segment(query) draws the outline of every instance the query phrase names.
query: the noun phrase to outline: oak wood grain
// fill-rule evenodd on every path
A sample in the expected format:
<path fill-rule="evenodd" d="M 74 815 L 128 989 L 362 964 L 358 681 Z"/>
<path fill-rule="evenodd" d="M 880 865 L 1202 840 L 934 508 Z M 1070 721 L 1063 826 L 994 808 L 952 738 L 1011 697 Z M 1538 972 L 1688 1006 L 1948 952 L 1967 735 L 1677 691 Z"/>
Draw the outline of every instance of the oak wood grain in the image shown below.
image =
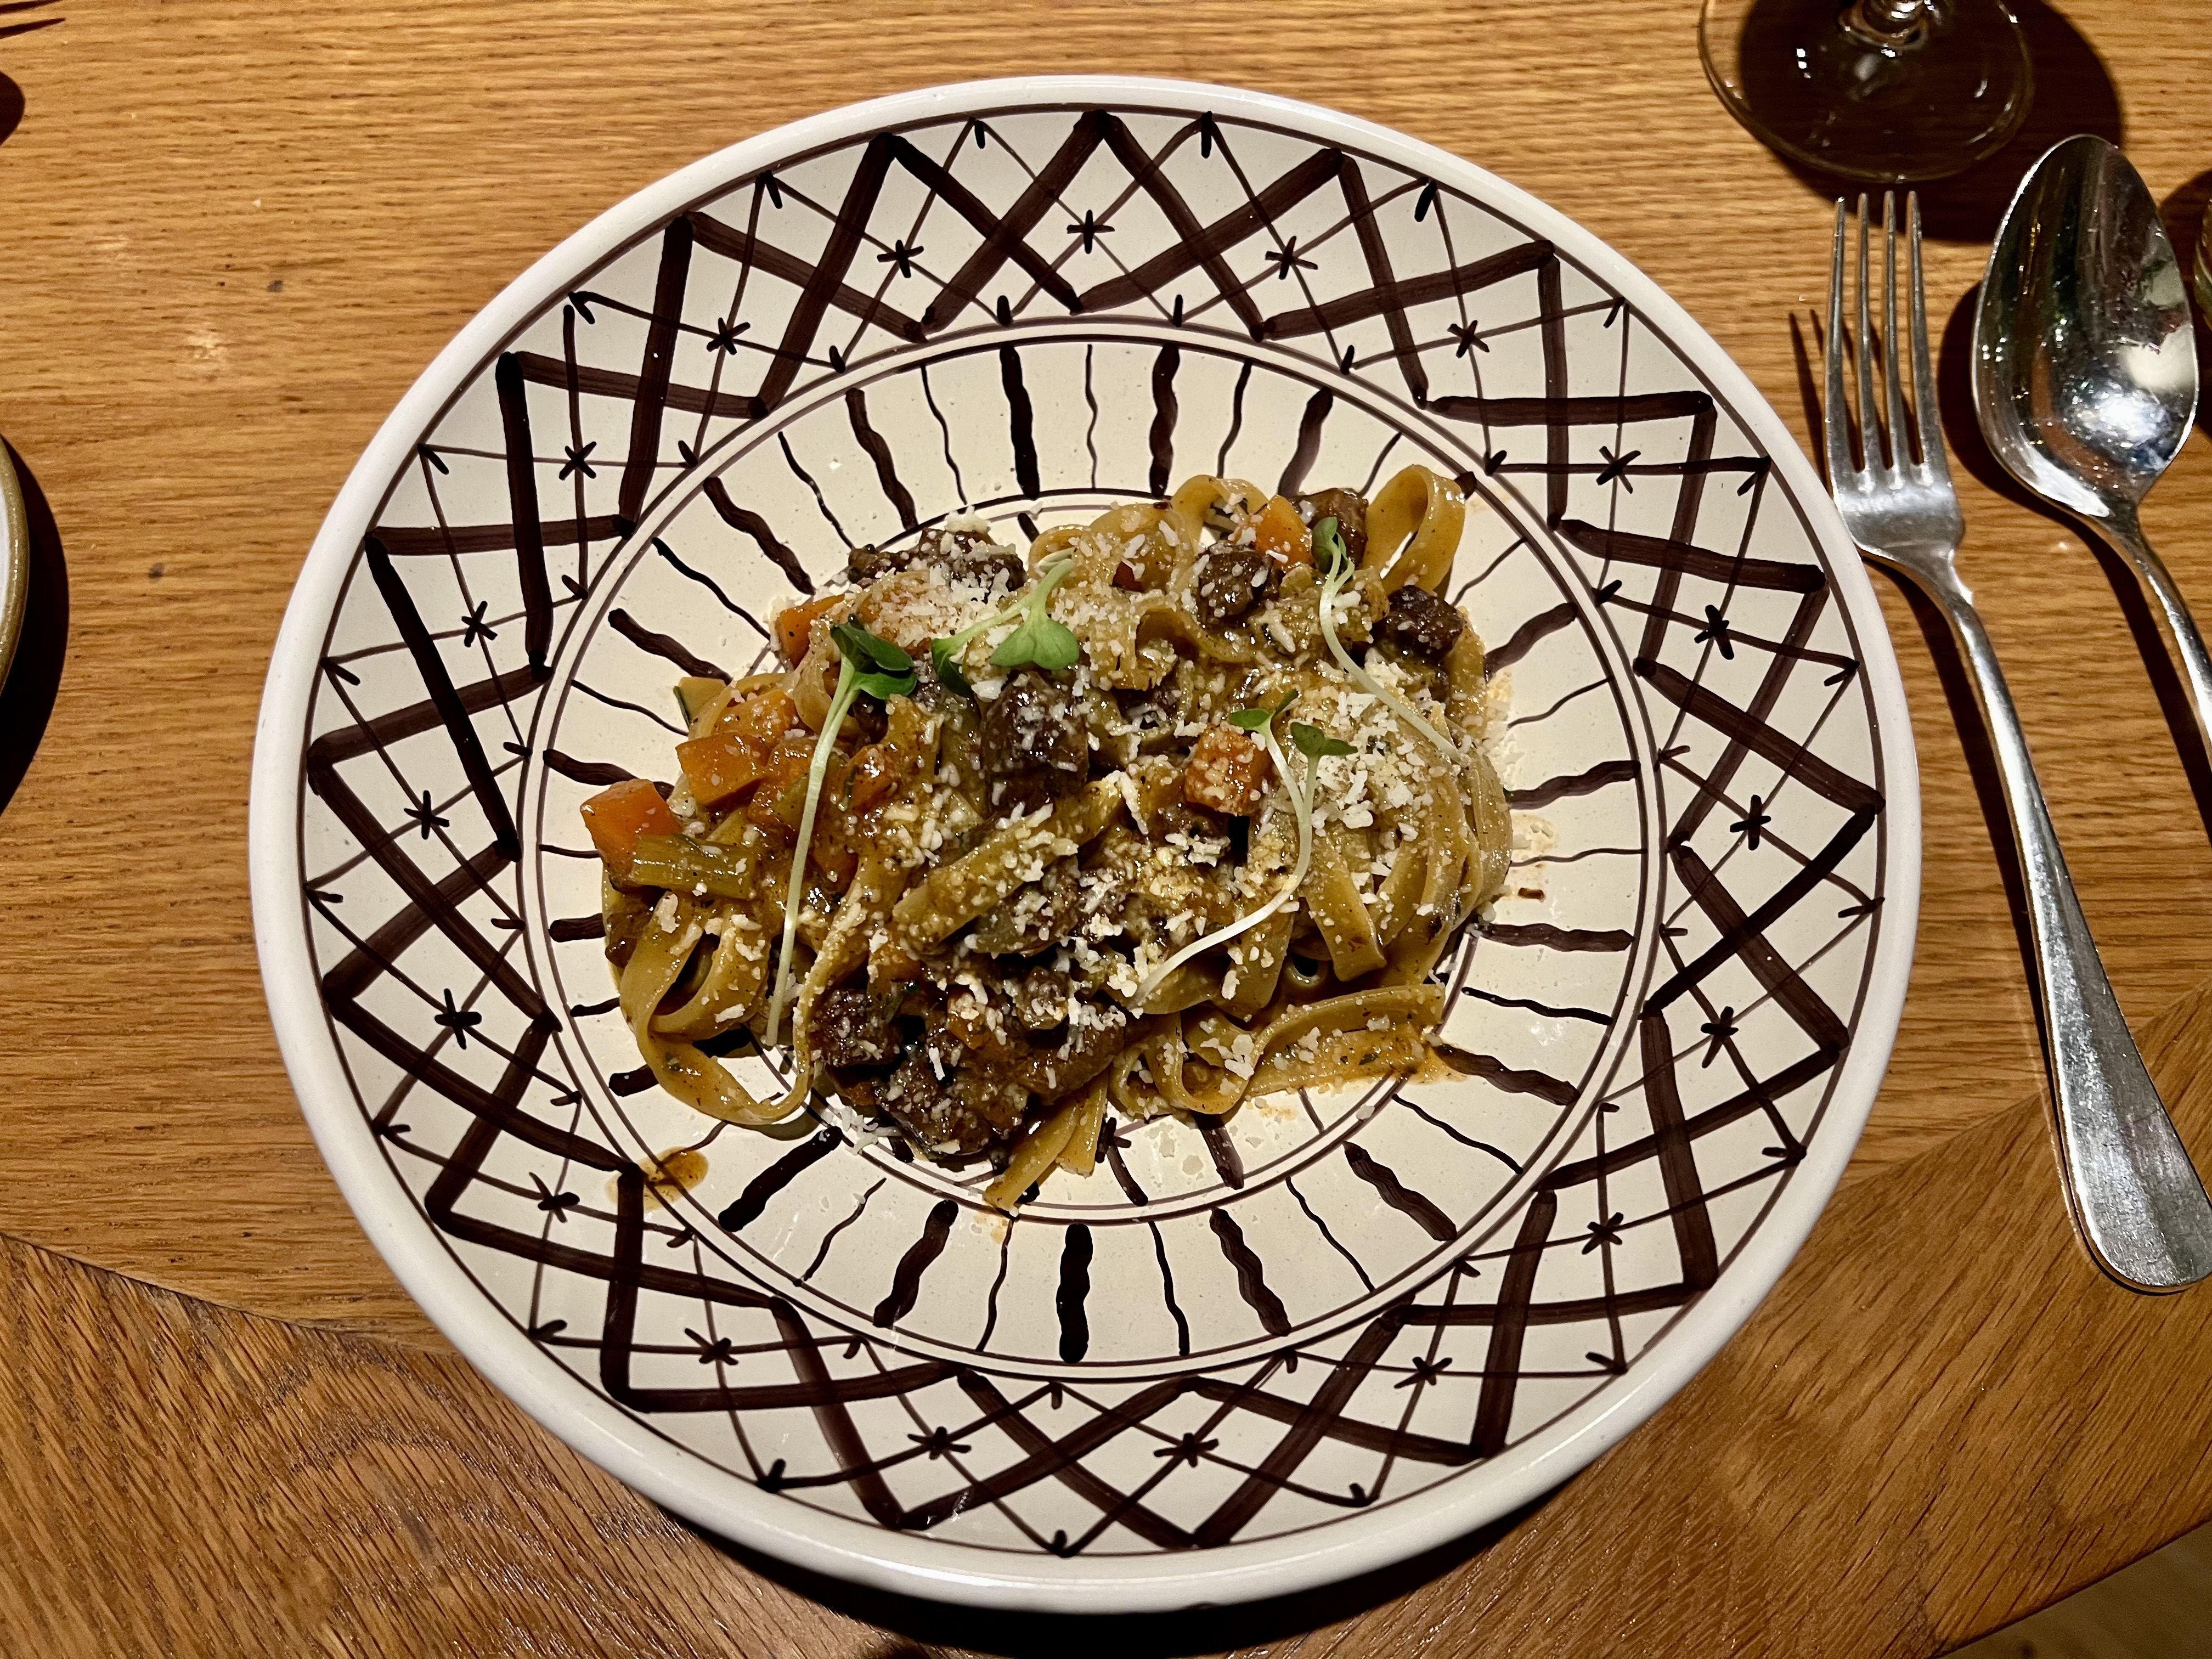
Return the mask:
<path fill-rule="evenodd" d="M 1798 431 L 1830 233 L 1826 202 L 1726 120 L 1698 68 L 1692 0 L 1233 5 L 1216 0 L 974 0 L 958 8 L 764 0 L 738 7 L 619 0 L 200 0 L 193 5 L 61 1 L 62 23 L 5 40 L 24 116 L 0 148 L 0 220 L 8 228 L 0 424 L 50 503 L 66 556 L 72 622 L 60 690 L 36 760 L 0 818 L 0 1231 L 195 1297 L 173 1300 L 18 1248 L 9 1253 L 4 1433 L 62 1462 L 35 1480 L 7 1455 L 15 1631 L 52 1631 L 56 1653 L 286 1648 L 274 1632 L 313 1629 L 326 1651 L 611 1651 L 684 1608 L 685 1652 L 890 1652 L 889 1640 L 805 1609 L 573 1463 L 485 1393 L 380 1267 L 316 1158 L 276 1057 L 252 954 L 244 848 L 247 767 L 260 680 L 286 595 L 321 514 L 376 423 L 451 332 L 536 256 L 614 200 L 718 145 L 852 99 L 983 74 L 1108 69 L 1218 80 L 1312 97 L 1436 142 L 1536 191 L 1636 259 L 1717 337 Z M 1989 1627 L 2212 1512 L 2187 1379 L 2203 1374 L 2205 1295 L 2148 1304 L 2105 1287 L 2069 1244 L 2033 1102 L 2041 1076 L 2011 906 L 1939 664 L 1902 598 L 1878 580 L 1902 662 L 1923 773 L 1927 860 L 1920 945 L 1902 1036 L 1845 1195 L 1761 1320 L 1662 1420 L 1460 1575 L 1307 1650 L 1404 1652 L 1494 1639 L 1519 1651 L 1710 1652 L 1725 1640 L 1787 1650 L 1815 1593 L 1856 1597 L 1857 1621 L 1820 1651 L 1926 1652 Z M 2212 848 L 2122 600 L 2078 538 L 1968 472 L 1966 566 L 2007 662 L 2067 849 L 2124 1004 L 2139 1022 L 2171 1003 L 2179 1079 L 2212 1039 Z M 2189 0 L 2083 0 L 2025 9 L 2045 50 L 2039 112 L 2004 165 L 1936 194 L 1929 274 L 1934 309 L 1960 317 L 2006 185 L 2041 142 L 2081 125 L 2121 134 L 2157 193 L 2199 204 L 2212 155 L 2212 31 Z M 2212 592 L 2212 445 L 2197 434 L 2145 516 L 2185 589 Z M 229 1626 L 195 1625 L 182 1598 L 193 1585 L 232 1600 Z M 2212 1164 L 2212 1118 L 2196 1109 L 2184 1132 Z"/>
<path fill-rule="evenodd" d="M 50 498 L 68 556 L 75 618 L 61 694 L 39 759 L 0 823 L 0 876 L 15 907 L 0 1029 L 31 1034 L 0 1062 L 15 1099 L 0 1227 L 222 1301 L 436 1339 L 363 1248 L 307 1141 L 270 1043 L 250 946 L 243 842 L 246 767 L 261 675 L 286 593 L 321 513 L 376 422 L 450 332 L 540 252 L 611 202 L 713 146 L 836 102 L 964 75 L 1108 67 L 1214 77 L 1327 99 L 1478 159 L 1581 218 L 1665 283 L 1802 428 L 1791 325 L 1810 318 L 1829 240 L 1823 202 L 1726 119 L 1702 82 L 1688 3 L 1281 8 L 1261 31 L 1234 5 L 975 3 L 948 16 L 869 5 L 226 4 L 88 8 L 12 46 L 27 113 L 0 153 L 0 209 L 14 228 L 0 423 Z M 2112 587 L 2075 538 L 1970 479 L 1968 564 L 2012 674 L 2066 844 L 2125 1006 L 2147 1014 L 2211 970 L 2212 850 Z M 2039 1065 L 2010 909 L 1927 651 L 1901 603 L 1891 603 L 1928 779 L 1928 875 L 1918 981 L 1864 1164 L 1924 1147 L 2033 1086 Z M 2122 93 L 2131 149 L 2161 195 L 2212 159 L 2212 106 L 2188 94 L 2212 76 L 2212 40 L 2184 4 L 2098 3 L 2072 9 Z M 2148 520 L 2185 586 L 2212 583 L 2212 447 L 2200 436 L 2152 501 Z M 1972 283 L 1984 249 L 1962 241 L 1933 249 L 1929 283 L 1943 310 Z M 129 799 L 163 802 L 157 853 Z M 119 986 L 127 1013 L 87 1018 Z"/>
<path fill-rule="evenodd" d="M 902 1659 L 958 1652 L 1142 1656 L 1234 1650 L 1255 1656 L 1510 1653 L 1521 1659 L 1741 1652 L 1836 1659 L 1942 1653 L 2129 1562 L 2212 1510 L 2212 1460 L 2175 1454 L 2212 1437 L 2212 1393 L 2178 1382 L 2212 1364 L 2212 1297 L 2137 1297 L 2099 1274 L 2051 1203 L 2045 1105 L 2033 1096 L 1911 1159 L 1892 1163 L 1844 1191 L 1769 1301 L 1709 1369 L 1643 1429 L 1525 1517 L 1376 1578 L 1288 1601 L 1168 1617 L 1070 1621 L 940 1608 L 817 1581 L 703 1540 L 566 1450 L 450 1353 L 225 1310 L 0 1238 L 0 1651 L 63 1655 L 530 1654 Z M 2148 1055 L 2189 1134 L 2212 1133 L 2212 984 L 2150 1025 Z"/>

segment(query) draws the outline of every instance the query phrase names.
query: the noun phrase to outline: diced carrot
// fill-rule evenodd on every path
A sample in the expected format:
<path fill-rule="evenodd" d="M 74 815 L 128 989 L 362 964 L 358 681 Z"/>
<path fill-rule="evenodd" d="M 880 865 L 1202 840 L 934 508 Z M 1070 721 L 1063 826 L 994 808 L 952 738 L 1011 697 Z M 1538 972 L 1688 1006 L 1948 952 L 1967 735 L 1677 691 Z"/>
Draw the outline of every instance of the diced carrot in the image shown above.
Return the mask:
<path fill-rule="evenodd" d="M 1300 516 L 1295 505 L 1279 494 L 1272 497 L 1252 520 L 1256 547 L 1278 563 L 1312 565 L 1313 559 L 1311 532 Z"/>
<path fill-rule="evenodd" d="M 633 778 L 614 785 L 584 803 L 580 809 L 585 826 L 603 860 L 617 878 L 627 878 L 640 836 L 678 835 L 682 828 L 652 781 Z"/>
<path fill-rule="evenodd" d="M 780 688 L 770 687 L 732 702 L 718 720 L 716 732 L 732 734 L 757 749 L 765 757 L 789 729 L 798 723 L 798 712 L 793 700 Z"/>
<path fill-rule="evenodd" d="M 796 665 L 807 652 L 812 623 L 847 600 L 847 595 L 835 594 L 823 596 L 778 613 L 773 623 L 778 653 L 787 665 Z"/>
<path fill-rule="evenodd" d="M 771 687 L 732 702 L 718 719 L 715 730 L 706 737 L 678 744 L 678 757 L 698 800 L 712 807 L 724 805 L 772 770 L 781 742 L 798 721 L 795 702 L 782 690 Z"/>
<path fill-rule="evenodd" d="M 844 800 L 846 810 L 854 817 L 865 812 L 889 796 L 902 780 L 901 751 L 883 744 L 870 744 L 860 750 L 846 778 Z"/>
<path fill-rule="evenodd" d="M 766 771 L 765 757 L 758 748 L 733 733 L 718 732 L 677 745 L 677 757 L 696 798 L 704 805 L 720 806 L 757 781 Z"/>
<path fill-rule="evenodd" d="M 1183 793 L 1188 803 L 1230 816 L 1247 817 L 1255 811 L 1263 799 L 1270 763 L 1264 749 L 1252 736 L 1218 721 L 1206 731 L 1194 747 L 1183 777 Z"/>
<path fill-rule="evenodd" d="M 803 809 L 805 778 L 810 769 L 816 737 L 803 730 L 788 734 L 780 740 L 768 759 L 766 773 L 745 809 L 746 820 L 787 843 L 795 834 Z"/>

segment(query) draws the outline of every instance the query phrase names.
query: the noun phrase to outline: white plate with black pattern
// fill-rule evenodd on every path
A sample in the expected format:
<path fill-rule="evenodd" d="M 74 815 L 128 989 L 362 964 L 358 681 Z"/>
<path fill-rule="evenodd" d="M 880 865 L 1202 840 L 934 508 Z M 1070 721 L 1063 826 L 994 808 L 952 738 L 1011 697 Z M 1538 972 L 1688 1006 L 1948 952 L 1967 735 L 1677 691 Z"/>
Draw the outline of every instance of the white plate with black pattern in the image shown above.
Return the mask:
<path fill-rule="evenodd" d="M 806 1567 L 921 1595 L 1003 1607 L 1132 1612 L 1277 1595 L 1386 1565 L 1496 1518 L 1562 1480 L 1649 1415 L 1736 1329 L 1806 1236 L 1860 1133 L 1893 1039 L 1913 939 L 1919 873 L 1917 773 L 1881 614 L 1813 471 L 1744 375 L 1653 283 L 1569 220 L 1459 158 L 1333 112 L 1216 86 L 1090 76 L 981 82 L 837 110 L 723 150 L 617 205 L 537 264 L 463 330 L 389 417 L 345 484 L 307 562 L 271 664 L 254 767 L 252 848 L 258 939 L 283 1054 L 320 1146 L 375 1243 L 440 1327 L 496 1384 L 585 1454 L 697 1523 Z M 580 801 L 611 780 L 670 768 L 678 674 L 744 672 L 772 612 L 834 576 L 854 543 L 895 544 L 964 507 L 1013 541 L 1212 471 L 1287 488 L 1374 483 L 1413 461 L 1461 478 L 1471 508 L 1452 587 L 1490 645 L 1516 845 L 1507 891 L 1443 969 L 1460 1076 L 1252 1102 L 1221 1125 L 1117 1123 L 1093 1176 L 1060 1176 L 1011 1224 L 981 1202 L 978 1182 L 822 1119 L 764 1133 L 713 1125 L 653 1087 L 613 1006 Z M 643 1173 L 678 1147 L 688 1191 Z"/>

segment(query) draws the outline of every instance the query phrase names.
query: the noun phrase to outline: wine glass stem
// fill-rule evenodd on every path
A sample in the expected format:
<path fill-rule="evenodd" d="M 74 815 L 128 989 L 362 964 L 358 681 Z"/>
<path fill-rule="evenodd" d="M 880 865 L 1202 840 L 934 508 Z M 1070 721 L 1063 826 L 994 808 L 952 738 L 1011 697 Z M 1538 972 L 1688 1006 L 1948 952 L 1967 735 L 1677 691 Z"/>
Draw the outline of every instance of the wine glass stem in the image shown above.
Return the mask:
<path fill-rule="evenodd" d="M 1905 44 L 1922 30 L 1929 7 L 1929 0 L 1854 0 L 1843 15 L 1842 25 L 1845 32 L 1876 46 L 1894 46 Z"/>

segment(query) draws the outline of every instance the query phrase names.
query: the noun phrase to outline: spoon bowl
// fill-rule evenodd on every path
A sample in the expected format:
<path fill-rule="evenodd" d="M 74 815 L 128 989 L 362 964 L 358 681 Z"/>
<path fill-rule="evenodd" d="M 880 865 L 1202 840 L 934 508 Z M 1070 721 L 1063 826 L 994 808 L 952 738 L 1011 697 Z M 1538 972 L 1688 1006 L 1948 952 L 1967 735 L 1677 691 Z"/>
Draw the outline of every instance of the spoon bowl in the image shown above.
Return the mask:
<path fill-rule="evenodd" d="M 2192 325 L 2184 270 L 2142 177 L 2115 146 L 2087 134 L 2065 140 L 2044 155 L 2021 185 L 1993 246 L 1977 315 L 1972 368 L 1974 397 L 1984 435 L 1999 460 L 2025 486 L 2081 518 L 2133 520 L 2134 510 L 2178 453 L 2194 416 L 2197 386 Z"/>
<path fill-rule="evenodd" d="M 2045 154 L 2020 186 L 1991 250 L 1975 321 L 1972 382 L 1979 423 L 1991 451 L 2015 479 L 2122 553 L 2154 596 L 2190 680 L 2200 732 L 2212 748 L 2212 662 L 2185 601 L 2139 526 L 2138 507 L 2182 447 L 2195 415 L 2198 386 L 2193 323 L 2185 273 L 2146 184 L 2118 149 L 2087 134 L 2066 139 Z"/>

